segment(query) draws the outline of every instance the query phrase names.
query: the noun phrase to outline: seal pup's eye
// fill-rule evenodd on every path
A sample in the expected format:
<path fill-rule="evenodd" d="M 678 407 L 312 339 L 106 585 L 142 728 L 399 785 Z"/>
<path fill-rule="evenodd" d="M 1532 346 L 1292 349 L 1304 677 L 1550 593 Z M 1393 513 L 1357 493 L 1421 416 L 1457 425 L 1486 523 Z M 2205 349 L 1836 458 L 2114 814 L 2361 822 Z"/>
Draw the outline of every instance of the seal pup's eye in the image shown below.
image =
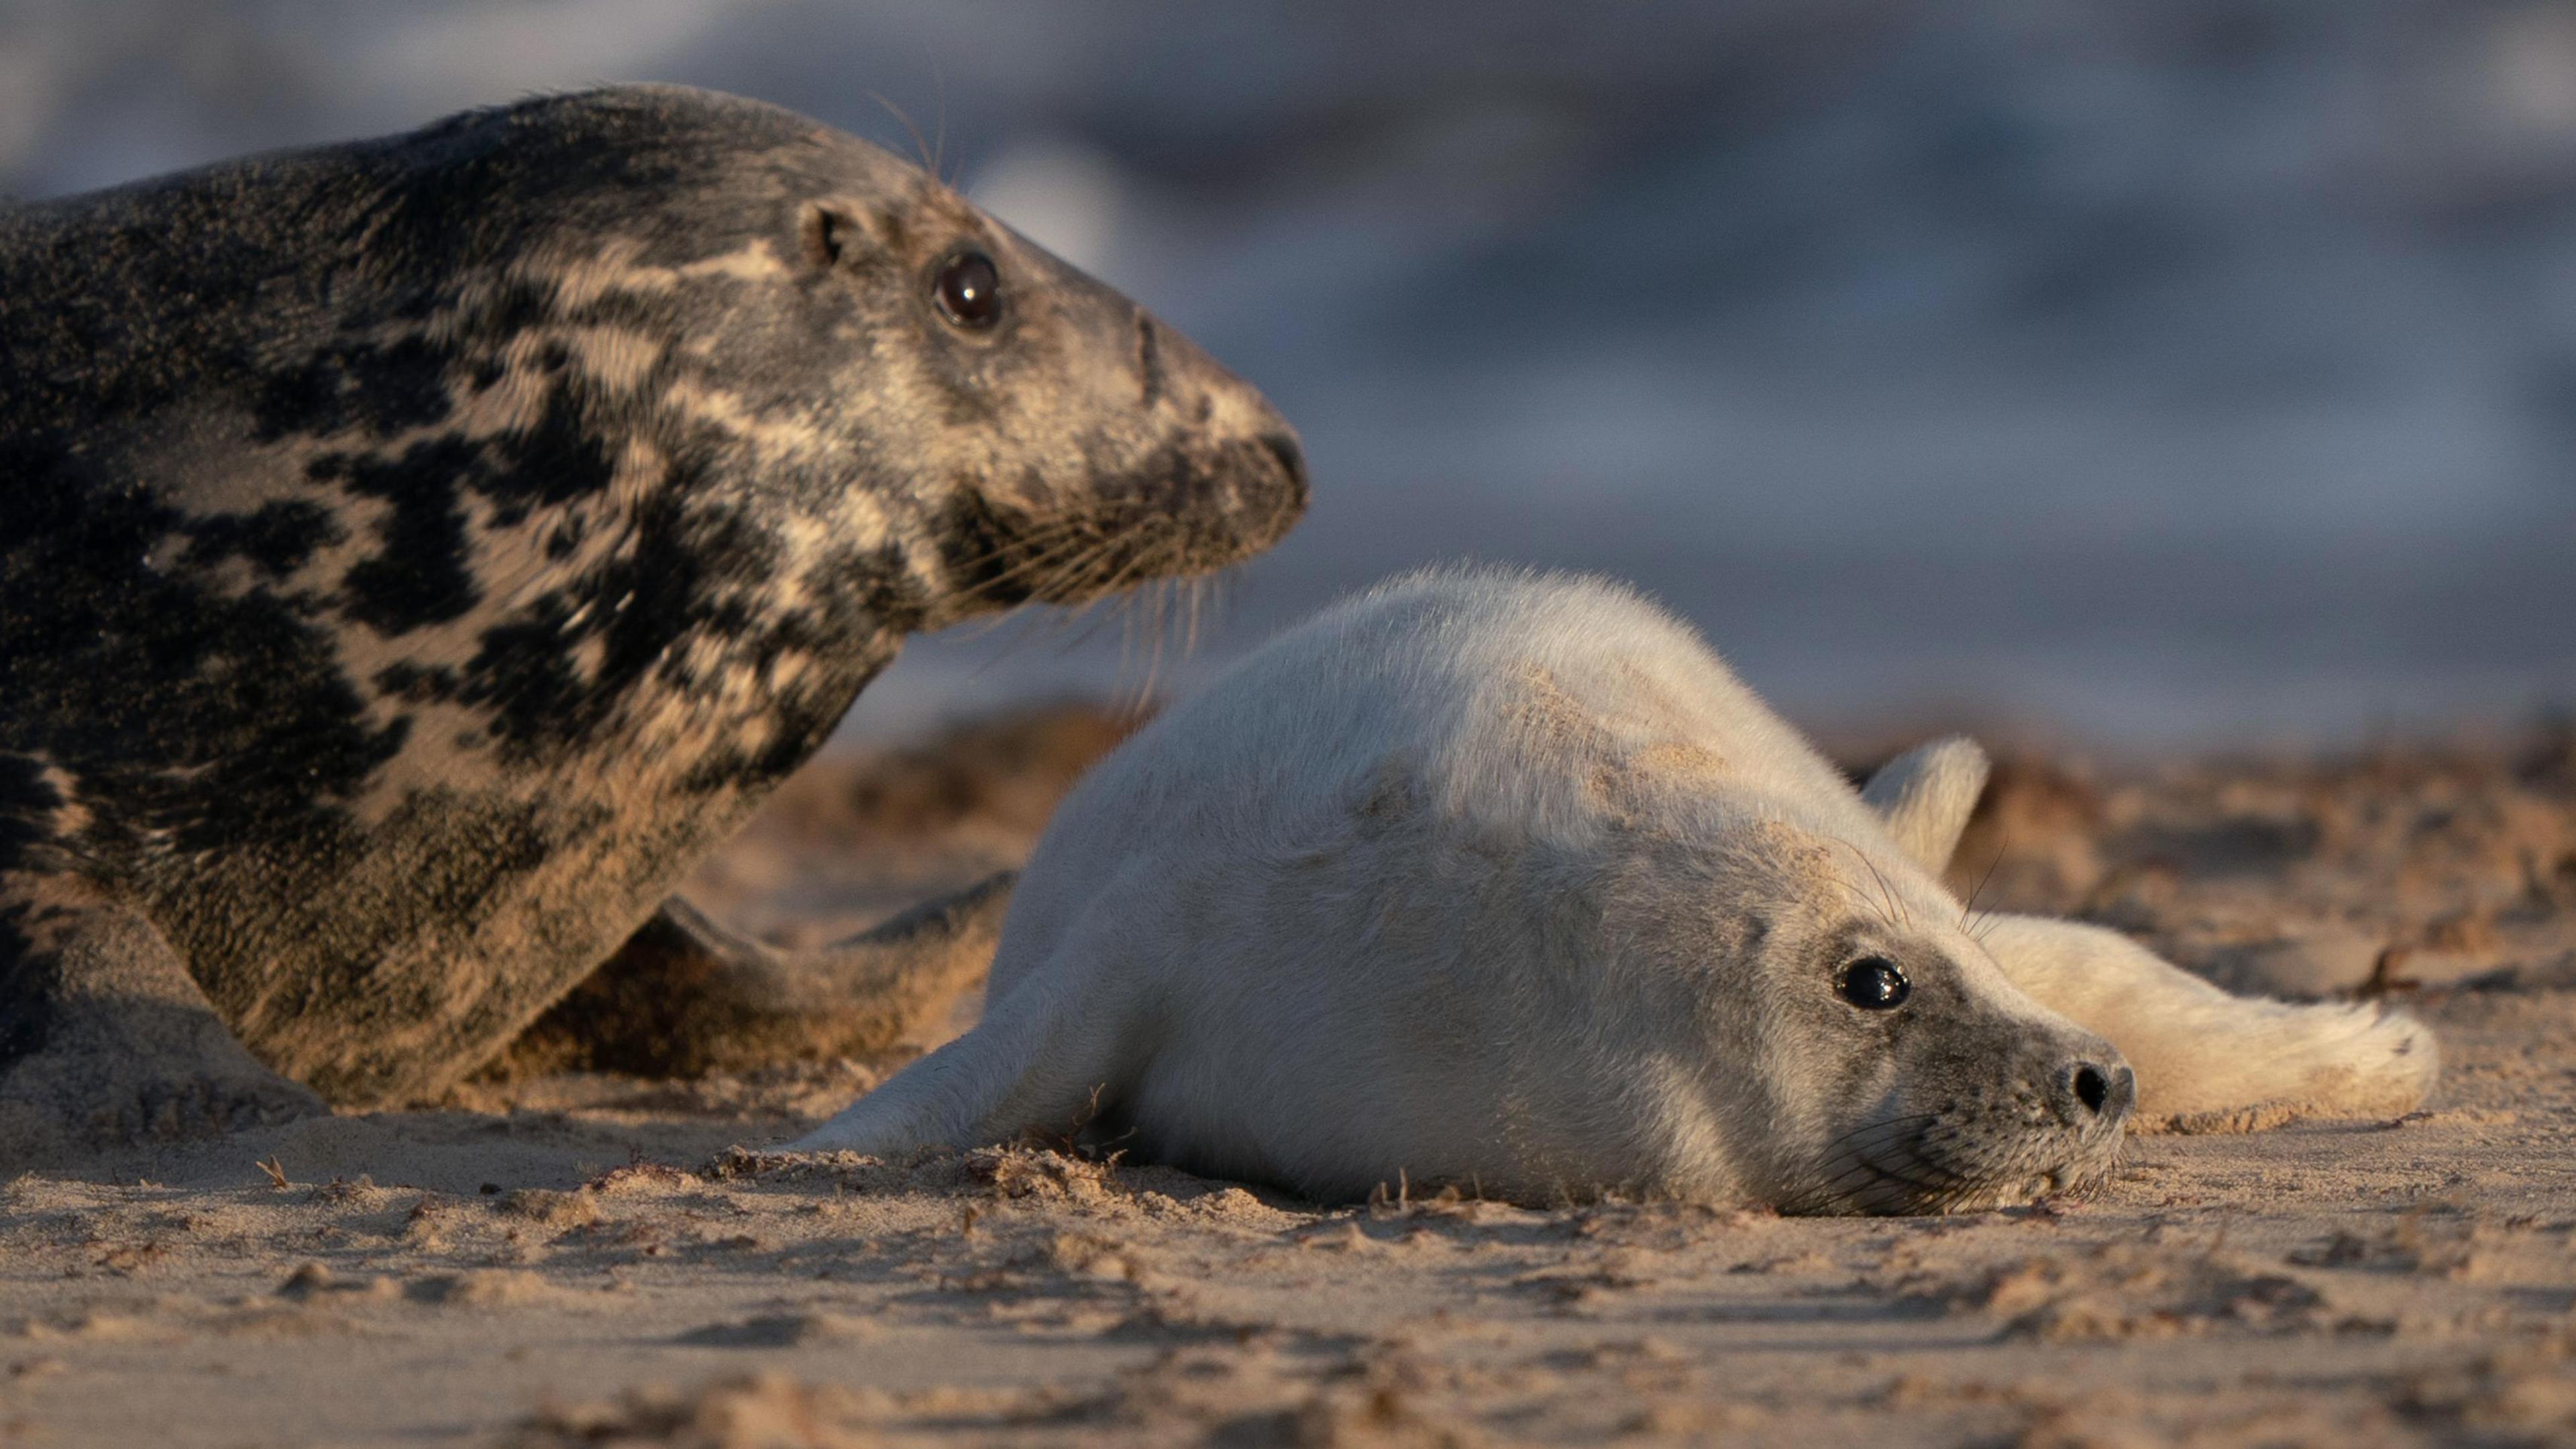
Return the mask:
<path fill-rule="evenodd" d="M 1901 1005 L 1910 993 L 1910 984 L 1900 969 L 1888 959 L 1872 956 L 1854 961 L 1844 968 L 1837 981 L 1837 993 L 1850 1004 L 1867 1010 L 1889 1010 Z"/>
<path fill-rule="evenodd" d="M 934 282 L 934 295 L 943 314 L 953 323 L 964 328 L 980 330 L 993 326 L 1001 316 L 997 269 L 992 259 L 981 251 L 969 250 L 958 252 L 942 263 Z"/>

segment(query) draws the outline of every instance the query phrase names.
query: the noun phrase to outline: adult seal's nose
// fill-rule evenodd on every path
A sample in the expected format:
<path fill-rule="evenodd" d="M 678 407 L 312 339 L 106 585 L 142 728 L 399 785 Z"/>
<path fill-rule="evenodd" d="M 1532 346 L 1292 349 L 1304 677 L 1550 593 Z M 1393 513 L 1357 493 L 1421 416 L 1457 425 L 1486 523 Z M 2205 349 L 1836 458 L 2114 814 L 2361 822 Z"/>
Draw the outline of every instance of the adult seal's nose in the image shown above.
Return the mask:
<path fill-rule="evenodd" d="M 1308 494 L 1308 473 L 1300 443 L 1294 434 L 1281 429 L 1265 433 L 1260 440 L 1263 446 L 1279 464 L 1298 503 L 1302 505 Z"/>

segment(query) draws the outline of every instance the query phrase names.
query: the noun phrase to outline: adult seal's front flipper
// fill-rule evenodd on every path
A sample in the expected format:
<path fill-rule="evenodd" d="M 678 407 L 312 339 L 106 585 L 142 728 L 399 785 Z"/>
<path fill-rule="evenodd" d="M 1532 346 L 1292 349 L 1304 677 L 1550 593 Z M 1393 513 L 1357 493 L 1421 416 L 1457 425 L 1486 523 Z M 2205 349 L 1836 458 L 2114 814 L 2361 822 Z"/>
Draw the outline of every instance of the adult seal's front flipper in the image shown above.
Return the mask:
<path fill-rule="evenodd" d="M 613 957 L 528 1029 L 503 1055 L 502 1066 L 512 1076 L 559 1070 L 605 1070 L 652 1076 L 687 1076 L 876 1051 L 892 1045 L 981 978 L 991 962 L 1016 875 L 1006 871 L 958 893 L 918 906 L 867 932 L 816 951 L 783 950 L 733 933 L 678 896 L 669 900 Z"/>
<path fill-rule="evenodd" d="M 213 1135 L 323 1113 L 319 1097 L 261 1065 L 236 1041 L 158 930 L 138 911 L 87 880 L 72 875 L 0 871 L 0 1173 L 105 1146 Z"/>
<path fill-rule="evenodd" d="M 591 978 L 831 732 L 908 636 L 1032 602 L 1070 605 L 1227 567 L 1276 542 L 1305 508 L 1309 479 L 1294 433 L 1254 389 L 1153 317 L 881 149 L 771 105 L 649 85 L 532 98 L 395 136 L 247 159 L 91 194 L 0 207 L 0 869 L 37 846 L 147 921 L 249 1055 L 348 1108 L 433 1100 Z M 676 909 L 584 998 L 642 971 L 653 1039 L 601 1042 L 597 1059 L 713 1067 L 768 1039 L 810 1052 L 880 1043 L 981 965 L 983 941 L 941 913 L 842 954 L 801 959 L 752 947 Z"/>

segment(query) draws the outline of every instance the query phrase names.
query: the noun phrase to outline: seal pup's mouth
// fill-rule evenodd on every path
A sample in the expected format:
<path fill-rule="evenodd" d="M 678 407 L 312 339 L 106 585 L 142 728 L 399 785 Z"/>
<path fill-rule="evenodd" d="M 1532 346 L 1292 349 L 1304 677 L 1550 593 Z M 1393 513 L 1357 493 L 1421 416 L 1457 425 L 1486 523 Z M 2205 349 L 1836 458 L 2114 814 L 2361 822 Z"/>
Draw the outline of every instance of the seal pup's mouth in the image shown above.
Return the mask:
<path fill-rule="evenodd" d="M 1999 1140 L 1978 1130 L 1978 1124 L 1935 1113 L 1896 1116 L 1865 1124 L 1834 1141 L 1815 1183 L 1780 1202 L 1782 1212 L 1811 1215 L 1935 1215 L 2023 1205 L 2048 1197 L 2086 1195 L 2106 1181 L 2116 1161 L 2127 1110 L 2125 1105 L 2080 1129 L 2033 1131 L 2017 1122 L 2006 1131 L 2021 1134 Z"/>

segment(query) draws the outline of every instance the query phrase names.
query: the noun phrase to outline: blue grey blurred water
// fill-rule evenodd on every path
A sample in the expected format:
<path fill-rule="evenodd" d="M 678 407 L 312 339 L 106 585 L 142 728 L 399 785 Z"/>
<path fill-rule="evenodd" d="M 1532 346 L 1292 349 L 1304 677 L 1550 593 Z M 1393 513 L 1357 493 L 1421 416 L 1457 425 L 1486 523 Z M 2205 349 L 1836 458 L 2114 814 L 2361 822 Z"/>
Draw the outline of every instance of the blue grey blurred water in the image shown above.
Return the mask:
<path fill-rule="evenodd" d="M 2514 717 L 2576 700 L 2576 11 L 2566 3 L 2179 3 L 2124 9 L 2026 0 L 1799 0 L 1626 4 L 888 0 L 0 1 L 0 188 L 27 196 L 85 188 L 252 149 L 401 128 L 458 107 L 607 79 L 670 79 L 762 96 L 910 150 L 905 114 L 948 172 L 1007 220 L 1137 296 L 1267 390 L 1303 431 L 1317 476 L 1313 515 L 1280 550 L 1238 572 L 1196 654 L 1152 668 L 1134 618 L 972 629 L 918 645 L 861 703 L 850 729 L 888 732 L 1028 694 L 1180 685 L 1340 591 L 1422 562 L 1470 555 L 1625 575 L 1700 623 L 1745 674 L 1800 717 L 1847 727 L 1938 713 L 2128 745 L 2352 736 Z"/>

